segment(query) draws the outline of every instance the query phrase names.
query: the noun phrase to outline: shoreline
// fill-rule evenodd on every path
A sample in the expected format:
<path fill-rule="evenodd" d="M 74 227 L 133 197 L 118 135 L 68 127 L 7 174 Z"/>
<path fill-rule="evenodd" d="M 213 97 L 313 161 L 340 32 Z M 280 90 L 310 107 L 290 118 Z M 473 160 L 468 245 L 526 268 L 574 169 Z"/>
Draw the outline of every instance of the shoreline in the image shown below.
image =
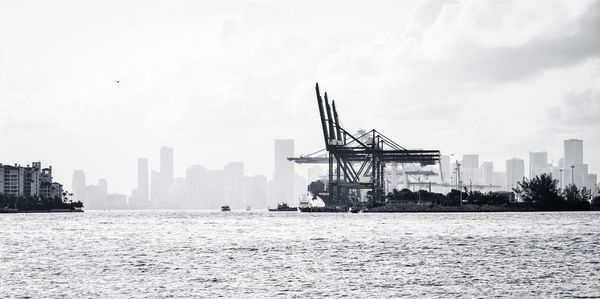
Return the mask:
<path fill-rule="evenodd" d="M 462 213 L 497 212 L 574 212 L 597 211 L 599 210 L 593 208 L 589 209 L 571 210 L 547 210 L 536 208 L 537 207 L 513 206 L 475 205 L 464 205 L 462 206 L 384 206 L 362 211 L 365 213 L 451 213 L 455 212 Z"/>
<path fill-rule="evenodd" d="M 4 213 L 5 214 L 29 213 L 69 213 L 76 212 L 74 213 L 84 212 L 83 210 L 79 210 L 61 209 L 41 210 L 15 210 L 11 209 L 9 210 L 0 210 L 0 214 Z"/>

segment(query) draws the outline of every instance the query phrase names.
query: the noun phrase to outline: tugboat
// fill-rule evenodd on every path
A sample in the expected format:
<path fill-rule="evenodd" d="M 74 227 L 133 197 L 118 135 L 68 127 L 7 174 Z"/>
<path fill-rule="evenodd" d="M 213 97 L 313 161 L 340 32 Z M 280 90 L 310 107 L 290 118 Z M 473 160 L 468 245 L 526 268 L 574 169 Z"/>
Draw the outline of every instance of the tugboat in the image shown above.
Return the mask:
<path fill-rule="evenodd" d="M 226 205 L 221 206 L 221 211 L 231 211 L 230 207 L 226 204 Z"/>
<path fill-rule="evenodd" d="M 276 209 L 267 209 L 272 212 L 287 211 L 298 211 L 298 208 L 296 207 L 290 207 L 287 205 L 288 204 L 284 202 L 279 204 L 278 205 Z"/>

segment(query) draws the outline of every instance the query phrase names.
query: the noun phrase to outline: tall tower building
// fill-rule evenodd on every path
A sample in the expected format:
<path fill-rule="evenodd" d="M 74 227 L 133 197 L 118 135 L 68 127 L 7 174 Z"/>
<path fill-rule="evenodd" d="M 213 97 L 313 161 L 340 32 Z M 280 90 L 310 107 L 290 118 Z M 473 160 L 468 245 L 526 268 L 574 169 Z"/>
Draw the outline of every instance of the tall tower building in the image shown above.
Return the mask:
<path fill-rule="evenodd" d="M 475 154 L 465 154 L 462 161 L 461 168 L 461 178 L 462 182 L 466 185 L 473 184 L 477 184 L 481 183 L 479 167 L 479 155 Z"/>
<path fill-rule="evenodd" d="M 443 183 L 451 183 L 452 170 L 451 163 L 451 157 L 448 155 L 442 155 L 441 157 L 440 164 L 441 170 L 443 177 L 441 179 Z"/>
<path fill-rule="evenodd" d="M 160 200 L 160 205 L 168 205 L 169 197 L 169 190 L 174 178 L 174 161 L 173 148 L 164 146 L 160 150 Z"/>
<path fill-rule="evenodd" d="M 494 179 L 494 171 L 493 162 L 492 162 L 487 161 L 482 163 L 481 167 L 482 177 L 482 181 L 483 185 L 493 185 Z"/>
<path fill-rule="evenodd" d="M 149 201 L 149 175 L 148 158 L 138 158 L 138 183 L 137 192 L 139 200 L 144 203 Z"/>
<path fill-rule="evenodd" d="M 206 199 L 207 195 L 207 170 L 204 166 L 200 165 L 194 165 L 189 167 L 186 171 L 186 177 L 187 197 L 189 200 L 190 208 L 197 209 L 207 209 L 212 208 L 207 203 Z"/>
<path fill-rule="evenodd" d="M 151 171 L 150 180 L 150 200 L 152 204 L 151 205 L 154 209 L 159 208 L 158 204 L 159 202 L 161 189 L 160 186 L 160 173 L 154 170 Z"/>
<path fill-rule="evenodd" d="M 280 139 L 274 141 L 274 173 L 273 177 L 274 191 L 274 202 L 269 203 L 270 206 L 276 206 L 277 202 L 287 202 L 291 204 L 296 202 L 294 195 L 294 187 L 295 175 L 293 163 L 286 158 L 294 156 L 294 146 L 295 148 L 294 140 L 290 139 Z"/>
<path fill-rule="evenodd" d="M 225 191 L 224 189 L 225 202 L 231 206 L 236 209 L 240 209 L 245 208 L 246 203 L 244 197 L 245 195 L 242 191 L 242 180 L 244 176 L 244 166 L 243 162 L 232 162 L 224 166 L 224 181 Z"/>
<path fill-rule="evenodd" d="M 464 154 L 463 156 L 461 168 L 475 169 L 479 168 L 479 155 L 477 154 Z"/>
<path fill-rule="evenodd" d="M 567 169 L 572 165 L 583 164 L 583 140 L 575 139 L 564 140 L 564 168 Z"/>
<path fill-rule="evenodd" d="M 549 168 L 548 167 L 548 156 L 547 152 L 543 151 L 539 152 L 529 152 L 529 161 L 530 165 L 529 170 L 529 178 L 533 178 L 539 174 L 548 172 Z"/>
<path fill-rule="evenodd" d="M 73 172 L 72 185 L 73 200 L 81 201 L 85 203 L 85 193 L 86 181 L 85 174 L 83 170 L 76 170 Z"/>
<path fill-rule="evenodd" d="M 583 140 L 575 139 L 564 140 L 564 144 L 563 183 L 567 185 L 573 183 L 577 185 L 581 186 L 583 180 L 582 176 L 584 173 L 587 174 L 587 165 L 583 166 Z"/>
<path fill-rule="evenodd" d="M 516 187 L 518 182 L 521 182 L 525 175 L 524 172 L 524 160 L 517 158 L 513 158 L 506 161 L 506 168 L 507 186 L 507 190 L 511 190 Z"/>

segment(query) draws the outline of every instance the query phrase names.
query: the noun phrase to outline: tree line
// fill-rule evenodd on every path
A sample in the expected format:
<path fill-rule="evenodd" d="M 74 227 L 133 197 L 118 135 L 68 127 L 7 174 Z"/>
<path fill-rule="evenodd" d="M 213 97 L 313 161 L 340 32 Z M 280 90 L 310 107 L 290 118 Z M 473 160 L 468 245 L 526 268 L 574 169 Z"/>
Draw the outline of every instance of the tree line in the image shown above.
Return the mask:
<path fill-rule="evenodd" d="M 509 205 L 522 206 L 539 210 L 553 211 L 566 210 L 600 210 L 600 196 L 597 191 L 594 197 L 592 197 L 592 191 L 584 187 L 580 189 L 575 185 L 572 184 L 563 189 L 558 188 L 559 182 L 549 174 L 541 174 L 531 179 L 523 178 L 523 180 L 517 183 L 517 187 L 513 189 L 514 193 L 508 192 L 485 192 L 470 190 L 466 187 L 462 190 L 453 189 L 449 193 L 445 194 L 430 192 L 426 190 L 421 190 L 414 192 L 408 189 L 394 190 L 383 197 L 384 201 L 375 201 L 373 196 L 368 197 L 368 204 L 372 207 L 396 201 L 429 202 L 433 205 L 452 206 L 457 206 L 462 204 L 481 205 Z M 514 194 L 519 198 L 521 202 L 514 202 Z"/>
<path fill-rule="evenodd" d="M 60 197 L 49 198 L 43 197 L 19 195 L 1 193 L 0 196 L 0 209 L 4 209 L 31 210 L 40 210 L 63 209 L 67 209 L 72 210 L 83 207 L 83 203 L 79 201 L 75 201 L 75 202 L 68 200 L 66 196 L 62 198 Z"/>

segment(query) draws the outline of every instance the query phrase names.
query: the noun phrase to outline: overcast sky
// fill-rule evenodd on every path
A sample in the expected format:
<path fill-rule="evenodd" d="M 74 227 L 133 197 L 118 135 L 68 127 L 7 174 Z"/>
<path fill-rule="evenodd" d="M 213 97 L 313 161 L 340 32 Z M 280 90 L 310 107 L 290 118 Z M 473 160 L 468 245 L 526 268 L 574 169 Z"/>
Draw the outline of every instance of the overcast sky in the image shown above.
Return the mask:
<path fill-rule="evenodd" d="M 324 147 L 313 90 L 315 81 L 336 101 L 343 125 L 350 131 L 375 128 L 409 148 L 438 149 L 447 154 L 479 153 L 481 161 L 494 161 L 496 169 L 505 169 L 505 160 L 515 156 L 527 160 L 528 151 L 546 150 L 555 163 L 563 155 L 562 140 L 570 137 L 584 139 L 584 159 L 590 166 L 590 172 L 600 173 L 600 1 L 222 1 L 4 1 L 0 2 L 0 162 L 25 164 L 39 160 L 54 167 L 56 178 L 70 188 L 73 169 L 84 169 L 90 182 L 106 177 L 111 192 L 129 193 L 136 183 L 137 157 L 149 157 L 151 168 L 158 169 L 159 146 L 164 145 L 175 147 L 175 176 L 183 176 L 186 166 L 199 163 L 215 170 L 230 161 L 245 161 L 246 173 L 273 176 L 273 138 L 295 138 L 297 153 L 308 153 Z"/>

